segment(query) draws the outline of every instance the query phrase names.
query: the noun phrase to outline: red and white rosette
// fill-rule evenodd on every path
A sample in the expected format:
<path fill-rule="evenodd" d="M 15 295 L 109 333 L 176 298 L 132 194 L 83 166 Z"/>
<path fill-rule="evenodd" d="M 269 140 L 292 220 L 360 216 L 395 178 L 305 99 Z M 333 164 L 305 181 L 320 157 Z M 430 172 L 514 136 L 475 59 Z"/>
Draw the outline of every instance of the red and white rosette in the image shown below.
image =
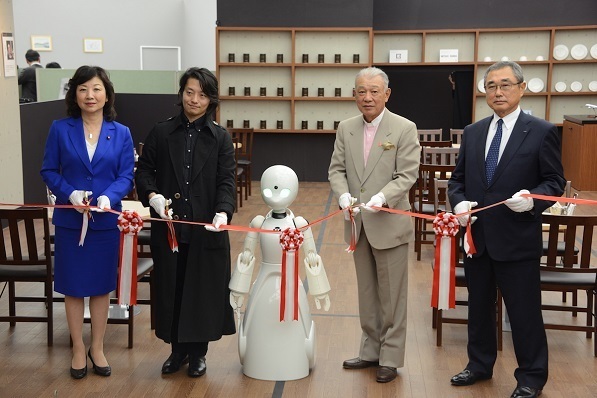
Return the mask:
<path fill-rule="evenodd" d="M 118 304 L 131 305 L 135 305 L 137 296 L 137 236 L 143 226 L 143 222 L 141 218 L 135 211 L 126 210 L 118 216 L 118 227 L 121 232 L 120 243 L 119 271 L 118 284 Z"/>
<path fill-rule="evenodd" d="M 457 245 L 456 238 L 459 228 L 459 224 L 457 218 L 453 214 L 441 212 L 437 215 L 433 222 L 433 226 L 436 236 L 436 243 L 434 264 L 433 271 L 433 282 L 431 300 L 431 306 L 441 310 L 455 308 L 455 265 Z"/>
<path fill-rule="evenodd" d="M 304 239 L 302 232 L 298 229 L 287 228 L 281 233 L 279 242 L 283 249 L 282 260 L 281 280 L 280 289 L 280 322 L 288 320 L 288 315 L 292 312 L 293 316 L 292 320 L 298 320 L 298 305 L 299 283 L 299 267 L 298 250 L 302 244 Z M 287 256 L 294 257 L 294 267 L 288 267 Z"/>

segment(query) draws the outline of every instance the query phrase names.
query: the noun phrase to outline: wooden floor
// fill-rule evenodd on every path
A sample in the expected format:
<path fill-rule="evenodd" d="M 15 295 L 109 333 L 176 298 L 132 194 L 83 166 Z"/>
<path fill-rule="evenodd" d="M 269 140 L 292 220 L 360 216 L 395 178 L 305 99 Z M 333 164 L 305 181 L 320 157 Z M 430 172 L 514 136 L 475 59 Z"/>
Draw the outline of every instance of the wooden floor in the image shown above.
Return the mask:
<path fill-rule="evenodd" d="M 169 346 L 156 338 L 150 327 L 148 307 L 142 305 L 135 319 L 134 349 L 127 349 L 127 327 L 123 325 L 108 325 L 105 347 L 106 355 L 113 369 L 112 377 L 104 378 L 91 372 L 83 380 L 74 380 L 69 376 L 70 358 L 69 336 L 62 303 L 55 303 L 54 347 L 46 347 L 46 324 L 20 323 L 12 329 L 7 323 L 0 323 L 0 397 L 290 397 L 509 397 L 516 384 L 513 374 L 516 362 L 509 333 L 505 332 L 503 352 L 499 352 L 493 379 L 468 387 L 452 387 L 449 378 L 467 365 L 466 344 L 466 325 L 448 325 L 444 326 L 443 347 L 435 346 L 435 330 L 431 328 L 430 294 L 432 246 L 424 246 L 422 260 L 417 262 L 411 248 L 409 279 L 408 329 L 405 366 L 399 370 L 399 376 L 393 383 L 381 384 L 375 382 L 375 369 L 352 371 L 342 369 L 342 360 L 357 356 L 360 333 L 357 307 L 355 274 L 352 257 L 344 251 L 341 217 L 335 217 L 314 227 L 314 235 L 332 287 L 331 297 L 332 307 L 327 313 L 311 305 L 317 328 L 316 366 L 308 377 L 297 381 L 275 382 L 251 379 L 243 375 L 238 356 L 236 336 L 229 336 L 210 344 L 207 359 L 207 375 L 197 379 L 188 378 L 185 369 L 174 375 L 163 376 L 159 370 L 170 352 Z M 582 333 L 547 330 L 550 353 L 550 378 L 541 397 L 597 397 L 597 358 L 593 357 L 592 341 Z M 300 195 L 290 209 L 312 222 L 337 208 L 327 183 L 301 183 Z M 252 196 L 234 217 L 232 224 L 247 225 L 255 215 L 267 213 L 267 209 L 260 198 L 257 183 Z M 232 258 L 236 259 L 243 242 L 244 234 L 231 232 Z M 34 313 L 43 311 L 41 305 L 30 303 L 21 305 L 22 312 Z M 0 299 L 0 313 L 7 313 L 7 291 Z M 597 214 L 597 207 L 578 207 L 578 213 Z M 561 295 L 544 295 L 544 301 L 561 301 Z M 581 193 L 582 198 L 597 199 L 597 193 Z M 147 294 L 147 284 L 140 284 L 140 295 Z M 85 333 L 89 344 L 89 325 L 85 325 Z"/>

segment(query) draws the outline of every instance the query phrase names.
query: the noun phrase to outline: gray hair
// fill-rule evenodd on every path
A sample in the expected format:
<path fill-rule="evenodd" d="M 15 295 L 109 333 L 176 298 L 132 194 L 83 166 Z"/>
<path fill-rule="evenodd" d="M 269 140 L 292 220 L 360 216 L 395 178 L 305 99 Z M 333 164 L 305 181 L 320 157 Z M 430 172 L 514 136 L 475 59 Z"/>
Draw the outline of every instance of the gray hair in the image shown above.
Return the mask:
<path fill-rule="evenodd" d="M 374 67 L 368 67 L 363 69 L 358 72 L 355 78 L 355 88 L 356 86 L 356 82 L 359 78 L 363 77 L 372 78 L 379 76 L 381 76 L 384 83 L 384 90 L 388 88 L 389 86 L 389 79 L 386 73 L 382 70 L 378 68 Z"/>
<path fill-rule="evenodd" d="M 524 78 L 522 69 L 518 63 L 511 61 L 499 61 L 490 66 L 485 72 L 484 77 L 484 83 L 486 83 L 486 80 L 489 73 L 493 71 L 502 69 L 507 67 L 511 68 L 516 79 L 518 83 L 523 82 Z"/>

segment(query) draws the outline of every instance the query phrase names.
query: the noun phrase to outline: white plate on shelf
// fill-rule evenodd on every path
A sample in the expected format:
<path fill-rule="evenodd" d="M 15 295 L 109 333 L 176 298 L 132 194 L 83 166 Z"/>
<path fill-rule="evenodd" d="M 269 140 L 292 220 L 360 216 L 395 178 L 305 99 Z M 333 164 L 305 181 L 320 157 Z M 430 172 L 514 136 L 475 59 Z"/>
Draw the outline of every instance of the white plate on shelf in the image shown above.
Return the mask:
<path fill-rule="evenodd" d="M 528 81 L 528 85 L 527 86 L 530 92 L 537 93 L 543 90 L 544 86 L 544 81 L 539 78 L 533 78 Z"/>
<path fill-rule="evenodd" d="M 558 45 L 556 45 L 553 50 L 553 57 L 557 60 L 563 60 L 567 58 L 569 53 L 568 47 L 562 44 Z"/>
<path fill-rule="evenodd" d="M 585 59 L 588 53 L 587 47 L 585 45 L 581 44 L 577 44 L 572 47 L 570 51 L 570 55 L 576 60 L 580 60 Z"/>
<path fill-rule="evenodd" d="M 591 53 L 592 58 L 597 59 L 597 44 L 595 44 L 591 47 L 590 51 L 590 55 Z"/>
<path fill-rule="evenodd" d="M 563 92 L 566 91 L 567 86 L 565 82 L 560 81 L 555 84 L 555 91 L 559 92 Z"/>
<path fill-rule="evenodd" d="M 482 93 L 486 93 L 484 86 L 484 79 L 480 79 L 482 80 L 479 80 L 477 85 L 478 91 Z"/>
<path fill-rule="evenodd" d="M 597 92 L 597 81 L 591 81 L 588 86 L 589 90 L 593 92 Z"/>
<path fill-rule="evenodd" d="M 570 85 L 570 89 L 574 92 L 579 92 L 582 90 L 582 86 L 581 82 L 577 81 L 573 81 Z"/>

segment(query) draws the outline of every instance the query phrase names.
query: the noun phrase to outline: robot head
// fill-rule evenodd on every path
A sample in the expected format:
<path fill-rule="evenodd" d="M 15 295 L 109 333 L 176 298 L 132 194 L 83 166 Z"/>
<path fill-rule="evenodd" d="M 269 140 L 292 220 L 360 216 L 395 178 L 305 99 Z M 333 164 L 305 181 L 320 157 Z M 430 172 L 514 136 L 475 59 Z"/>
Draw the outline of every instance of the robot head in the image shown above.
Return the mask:
<path fill-rule="evenodd" d="M 298 191 L 298 178 L 295 172 L 287 166 L 279 165 L 274 165 L 265 170 L 261 179 L 261 193 L 264 201 L 273 211 L 284 211 L 296 198 Z"/>

